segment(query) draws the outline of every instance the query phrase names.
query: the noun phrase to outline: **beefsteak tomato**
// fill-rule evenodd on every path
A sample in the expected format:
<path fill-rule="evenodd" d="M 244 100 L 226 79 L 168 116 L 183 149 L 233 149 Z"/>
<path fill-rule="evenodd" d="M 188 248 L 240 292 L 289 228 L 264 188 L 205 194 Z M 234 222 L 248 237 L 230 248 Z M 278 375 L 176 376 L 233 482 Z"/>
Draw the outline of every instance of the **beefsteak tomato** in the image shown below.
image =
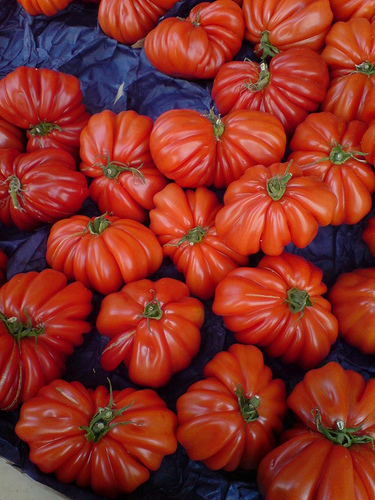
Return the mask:
<path fill-rule="evenodd" d="M 101 364 L 105 370 L 111 371 L 123 362 L 128 369 L 129 379 L 136 384 L 155 388 L 165 385 L 174 374 L 188 367 L 192 359 L 198 352 L 201 341 L 200 329 L 204 320 L 204 306 L 198 299 L 191 297 L 188 287 L 181 281 L 167 277 L 154 281 L 146 279 L 126 284 L 119 292 L 107 295 L 102 301 L 96 324 L 98 331 L 110 339 L 101 356 Z"/>
<path fill-rule="evenodd" d="M 0 249 L 0 286 L 4 284 L 7 280 L 6 275 L 7 270 L 8 258 L 6 254 Z"/>
<path fill-rule="evenodd" d="M 347 342 L 367 354 L 375 354 L 375 334 L 373 326 L 375 319 L 375 268 L 359 268 L 350 272 L 339 275 L 335 283 L 329 293 L 329 300 L 332 306 L 332 311 L 338 321 L 339 327 L 339 334 Z"/>
<path fill-rule="evenodd" d="M 333 16 L 329 0 L 286 0 L 243 0 L 242 8 L 245 22 L 245 38 L 254 44 L 256 51 L 260 52 L 263 58 L 273 55 L 293 47 L 300 47 L 309 48 L 318 52 L 324 47 L 325 37 L 331 27 Z"/>
<path fill-rule="evenodd" d="M 156 235 L 163 249 L 164 256 L 171 258 L 178 271 L 183 273 L 191 294 L 206 300 L 212 299 L 217 285 L 231 270 L 239 266 L 247 265 L 248 258 L 235 252 L 225 245 L 217 235 L 215 224 L 215 216 L 222 206 L 214 192 L 204 187 L 199 187 L 195 190 L 184 190 L 176 183 L 171 183 L 154 197 L 155 209 L 150 211 L 150 228 Z"/>
<path fill-rule="evenodd" d="M 372 206 L 372 195 L 375 191 L 375 173 L 371 165 L 365 160 L 365 156 L 361 149 L 361 141 L 367 127 L 363 122 L 356 120 L 347 122 L 342 118 L 329 112 L 320 112 L 309 115 L 297 128 L 290 142 L 291 153 L 289 159 L 299 164 L 304 175 L 310 175 L 315 176 L 327 183 L 337 198 L 337 202 L 331 224 L 335 225 L 346 224 L 355 224 L 368 214 Z"/>
<path fill-rule="evenodd" d="M 80 136 L 80 154 L 81 160 L 80 171 L 92 179 L 89 186 L 90 197 L 98 206 L 101 213 L 107 212 L 122 218 L 129 218 L 142 222 L 146 222 L 149 210 L 154 207 L 153 196 L 167 185 L 167 178 L 154 166 L 149 147 L 149 139 L 153 125 L 152 118 L 140 115 L 133 110 L 123 111 L 117 114 L 108 109 L 92 116 Z"/>
<path fill-rule="evenodd" d="M 90 116 L 82 102 L 82 93 L 80 87 L 80 82 L 76 76 L 45 68 L 37 68 L 21 66 L 0 80 L 0 117 L 27 131 L 27 151 L 33 151 L 37 149 L 48 147 L 54 147 L 65 149 L 78 159 L 79 137 L 82 129 L 87 123 Z"/>
<path fill-rule="evenodd" d="M 79 381 L 68 382 L 63 380 L 56 380 L 41 389 L 37 396 L 22 406 L 19 420 L 15 429 L 18 436 L 30 446 L 29 458 L 43 473 L 54 473 L 59 481 L 66 483 L 76 482 L 82 488 L 90 487 L 97 495 L 113 498 L 123 493 L 130 493 L 143 483 L 148 480 L 151 470 L 158 470 L 165 455 L 173 454 L 177 447 L 175 432 L 177 421 L 176 415 L 168 409 L 164 401 L 152 389 L 136 390 L 131 388 L 110 392 L 103 386 L 99 386 L 94 390 L 85 388 Z"/>
<path fill-rule="evenodd" d="M 168 11 L 169 11 L 176 2 L 176 0 L 101 0 L 99 5 L 98 18 L 99 25 L 105 34 L 123 44 L 133 44 L 139 40 L 143 39 L 157 24 L 158 20 Z"/>
<path fill-rule="evenodd" d="M 288 364 L 292 363 L 307 369 L 314 367 L 328 355 L 331 346 L 337 338 L 338 334 L 337 320 L 332 313 L 329 301 L 322 297 L 328 288 L 322 281 L 322 270 L 300 256 L 284 252 L 279 256 L 266 256 L 261 259 L 257 267 L 253 268 L 246 267 L 233 270 L 217 286 L 212 309 L 215 314 L 222 316 L 225 326 L 234 333 L 236 340 L 241 343 L 260 346 L 270 357 L 281 357 L 282 361 Z"/>
<path fill-rule="evenodd" d="M 267 167 L 263 165 L 256 165 L 248 168 L 242 177 L 229 185 L 224 195 L 224 206 L 216 215 L 215 223 L 218 235 L 230 248 L 243 255 L 253 254 L 261 250 L 268 255 L 278 255 L 282 253 L 285 246 L 291 242 L 300 248 L 306 247 L 315 237 L 320 226 L 326 226 L 331 222 L 336 204 L 336 197 L 326 183 L 313 176 L 303 176 L 301 168 L 296 162 L 288 163 L 275 163 Z"/>
<path fill-rule="evenodd" d="M 20 5 L 24 8 L 27 13 L 33 16 L 42 15 L 48 16 L 52 16 L 56 14 L 60 11 L 65 9 L 73 0 L 17 0 Z"/>
<path fill-rule="evenodd" d="M 343 2 L 340 0 L 330 0 L 330 5 L 333 12 L 334 18 L 334 22 L 339 21 L 347 21 L 353 17 L 360 17 L 369 19 L 371 21 L 375 19 L 375 4 L 366 0 L 354 0 Z"/>
<path fill-rule="evenodd" d="M 185 109 L 173 109 L 165 112 L 156 119 L 150 137 L 150 151 L 156 166 L 165 176 L 173 180 L 181 186 L 191 188 L 213 185 L 217 188 L 227 187 L 231 182 L 239 178 L 247 168 L 258 163 L 262 163 L 268 166 L 275 162 L 280 161 L 284 154 L 287 140 L 284 128 L 279 119 L 267 112 L 246 110 L 245 109 L 233 111 L 222 118 L 214 114 L 213 110 L 206 114 L 202 114 L 195 110 Z"/>
<path fill-rule="evenodd" d="M 122 219 L 116 216 L 104 215 L 91 218 L 85 215 L 75 215 L 67 219 L 62 219 L 52 226 L 47 242 L 46 259 L 48 264 L 53 268 L 64 273 L 70 281 L 75 280 L 81 281 L 88 287 L 105 295 L 117 291 L 126 283 L 148 277 L 158 270 L 162 262 L 163 256 L 163 251 L 154 233 L 147 227 L 132 219 Z"/>
<path fill-rule="evenodd" d="M 86 319 L 91 311 L 92 293 L 80 282 L 68 284 L 65 276 L 58 271 L 47 269 L 40 272 L 32 271 L 15 275 L 0 288 L 0 410 L 12 410 L 24 402 L 35 396 L 41 387 L 64 374 L 66 358 L 72 354 L 75 347 L 83 344 L 83 335 L 91 331 L 91 325 Z"/>
<path fill-rule="evenodd" d="M 265 62 L 258 63 L 247 59 L 243 61 L 231 61 L 221 66 L 214 80 L 211 94 L 219 113 L 225 115 L 237 109 L 247 109 L 268 112 L 277 117 L 283 125 L 287 135 L 291 136 L 298 124 L 302 122 L 309 113 L 316 111 L 324 99 L 329 83 L 329 74 L 326 64 L 320 55 L 313 50 L 300 48 L 293 48 L 276 55 L 271 59 L 269 65 Z"/>
<path fill-rule="evenodd" d="M 320 368 L 309 371 L 301 382 L 297 384 L 288 398 L 286 402 L 299 422 L 291 429 L 282 434 L 281 439 L 282 444 L 266 455 L 259 465 L 257 476 L 257 483 L 261 494 L 268 500 L 292 499 L 337 500 L 372 500 L 375 496 L 375 456 L 374 449 L 375 427 L 375 379 L 370 379 L 366 382 L 361 374 L 351 370 L 346 370 L 336 362 L 331 362 Z"/>
<path fill-rule="evenodd" d="M 179 397 L 176 404 L 178 422 L 177 439 L 187 452 L 190 459 L 202 461 L 209 468 L 214 470 L 221 469 L 232 471 L 236 469 L 255 470 L 264 456 L 276 446 L 276 439 L 283 429 L 283 422 L 286 412 L 286 402 L 285 383 L 280 379 L 273 379 L 271 370 L 265 365 L 261 351 L 256 347 L 237 344 L 232 344 L 227 352 L 219 352 L 204 368 L 204 380 L 200 380 L 189 387 L 186 393 Z"/>
<path fill-rule="evenodd" d="M 365 18 L 354 17 L 345 22 L 341 21 L 335 22 L 326 37 L 326 43 L 321 55 L 327 64 L 330 74 L 330 84 L 321 108 L 322 110 L 331 112 L 349 121 L 356 119 L 364 120 L 363 115 L 367 93 L 375 86 L 375 20 L 371 22 Z"/>
<path fill-rule="evenodd" d="M 55 148 L 46 148 L 28 153 L 21 153 L 13 149 L 0 150 L 0 221 L 5 225 L 14 225 L 25 231 L 31 231 L 47 223 L 52 223 L 74 214 L 80 210 L 89 193 L 85 176 L 76 170 L 75 160 L 67 151 Z"/>
<path fill-rule="evenodd" d="M 244 35 L 244 22 L 241 7 L 232 0 L 216 0 L 212 2 L 202 2 L 192 8 L 187 18 L 171 17 L 164 19 L 152 30 L 148 33 L 144 41 L 144 51 L 151 64 L 159 71 L 170 76 L 188 79 L 210 79 L 215 77 L 220 66 L 233 59 L 241 47 Z"/>
<path fill-rule="evenodd" d="M 10 123 L 6 120 L 0 117 L 0 149 L 16 149 L 20 152 L 25 152 L 26 136 L 23 130 L 16 126 Z"/>

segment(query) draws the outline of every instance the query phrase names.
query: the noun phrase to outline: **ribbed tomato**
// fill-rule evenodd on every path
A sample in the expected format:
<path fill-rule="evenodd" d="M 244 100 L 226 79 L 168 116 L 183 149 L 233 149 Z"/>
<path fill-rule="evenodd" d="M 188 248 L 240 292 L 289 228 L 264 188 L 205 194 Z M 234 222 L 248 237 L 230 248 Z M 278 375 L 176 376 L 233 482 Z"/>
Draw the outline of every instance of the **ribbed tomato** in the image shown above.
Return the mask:
<path fill-rule="evenodd" d="M 26 139 L 26 135 L 23 130 L 16 126 L 10 123 L 6 120 L 0 117 L 0 149 L 16 149 L 21 152 L 25 152 Z"/>
<path fill-rule="evenodd" d="M 22 6 L 28 14 L 35 16 L 39 15 L 52 16 L 56 14 L 60 11 L 65 9 L 73 0 L 17 0 Z"/>

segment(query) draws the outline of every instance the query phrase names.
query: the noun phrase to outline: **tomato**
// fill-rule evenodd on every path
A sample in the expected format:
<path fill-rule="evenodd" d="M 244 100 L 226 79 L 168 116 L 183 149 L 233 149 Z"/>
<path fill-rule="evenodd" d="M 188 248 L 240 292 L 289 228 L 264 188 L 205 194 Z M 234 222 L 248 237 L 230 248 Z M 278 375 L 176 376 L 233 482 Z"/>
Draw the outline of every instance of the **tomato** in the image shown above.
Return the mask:
<path fill-rule="evenodd" d="M 359 17 L 366 18 L 370 20 L 374 20 L 375 16 L 375 4 L 366 0 L 354 0 L 342 2 L 342 0 L 330 0 L 330 4 L 334 15 L 334 21 L 348 21 L 352 17 Z"/>
<path fill-rule="evenodd" d="M 324 61 L 319 54 L 312 50 L 299 48 L 293 48 L 272 57 L 269 65 L 265 62 L 258 63 L 250 60 L 228 62 L 220 68 L 214 80 L 211 95 L 220 114 L 226 114 L 237 109 L 247 109 L 268 112 L 279 118 L 288 136 L 292 134 L 296 126 L 304 120 L 308 113 L 316 111 L 324 99 L 329 82 L 328 70 Z"/>
<path fill-rule="evenodd" d="M 324 101 L 322 105 L 322 110 L 331 112 L 349 121 L 354 119 L 363 120 L 363 115 L 367 93 L 375 86 L 375 21 L 371 22 L 365 18 L 352 18 L 347 21 L 334 23 L 326 38 L 326 44 L 322 54 L 330 72 L 330 84 Z"/>
<path fill-rule="evenodd" d="M 60 11 L 65 9 L 73 0 L 16 0 L 20 3 L 27 13 L 33 16 L 42 15 L 48 16 L 52 16 L 56 14 Z"/>
<path fill-rule="evenodd" d="M 363 269 L 359 268 L 347 273 L 340 274 L 329 293 L 329 299 L 332 305 L 332 311 L 338 321 L 340 334 L 349 344 L 354 346 L 366 354 L 375 354 L 375 336 L 373 331 L 375 304 L 375 268 L 369 268 Z M 365 238 L 369 233 L 367 232 Z"/>
<path fill-rule="evenodd" d="M 15 275 L 0 288 L 0 341 L 1 345 L 0 362 L 0 410 L 12 410 L 20 404 L 35 396 L 40 388 L 54 379 L 61 377 L 65 370 L 65 360 L 72 354 L 75 347 L 83 344 L 83 335 L 91 331 L 91 325 L 86 319 L 91 311 L 92 293 L 80 282 L 68 284 L 66 277 L 61 273 L 48 268 L 40 272 L 32 271 Z"/>
<path fill-rule="evenodd" d="M 173 454 L 177 447 L 175 432 L 177 421 L 175 414 L 167 408 L 165 402 L 151 389 L 137 390 L 131 388 L 110 392 L 103 386 L 99 386 L 94 390 L 85 388 L 80 382 L 57 380 L 42 388 L 37 396 L 22 406 L 19 420 L 15 429 L 18 436 L 30 446 L 30 459 L 43 473 L 54 473 L 59 481 L 66 483 L 76 482 L 81 488 L 91 487 L 95 494 L 109 498 L 113 498 L 123 493 L 130 493 L 149 478 L 151 470 L 158 470 L 165 455 Z"/>
<path fill-rule="evenodd" d="M 241 178 L 229 185 L 224 195 L 224 206 L 216 215 L 215 223 L 218 235 L 231 249 L 243 255 L 253 254 L 261 250 L 268 255 L 277 255 L 281 254 L 285 246 L 291 242 L 299 248 L 304 248 L 314 239 L 320 226 L 326 226 L 331 222 L 336 204 L 336 197 L 324 182 L 314 176 L 303 176 L 301 168 L 296 162 L 276 163 L 269 166 L 257 165 L 248 168 Z"/>
<path fill-rule="evenodd" d="M 147 35 L 144 41 L 144 51 L 151 64 L 159 71 L 170 76 L 189 79 L 210 79 L 215 77 L 220 66 L 233 59 L 242 46 L 244 34 L 244 22 L 241 7 L 235 2 L 231 0 L 216 0 L 212 2 L 202 2 L 192 8 L 187 18 L 171 17 L 164 19 L 151 31 Z"/>
<path fill-rule="evenodd" d="M 149 228 L 134 220 L 128 219 L 122 219 L 116 216 L 104 215 L 93 217 L 82 215 L 75 215 L 67 219 L 62 219 L 52 226 L 47 242 L 46 259 L 48 264 L 53 268 L 64 273 L 70 281 L 75 280 L 81 281 L 88 287 L 105 295 L 117 291 L 126 283 L 148 277 L 158 270 L 162 262 L 163 256 L 162 249 L 155 235 Z"/>
<path fill-rule="evenodd" d="M 372 206 L 372 195 L 375 191 L 375 174 L 370 164 L 365 161 L 364 155 L 361 151 L 361 140 L 367 127 L 364 123 L 357 120 L 353 120 L 347 123 L 344 119 L 329 112 L 322 112 L 309 115 L 297 128 L 290 144 L 291 154 L 288 158 L 299 164 L 304 174 L 316 176 L 327 183 L 336 196 L 337 203 L 331 224 L 335 225 L 346 224 L 355 224 L 368 214 Z"/>
<path fill-rule="evenodd" d="M 49 69 L 20 66 L 0 80 L 0 116 L 14 125 L 27 131 L 27 151 L 33 151 L 40 148 L 55 147 L 67 150 L 74 156 L 78 158 L 79 142 L 79 136 L 82 129 L 87 123 L 90 116 L 82 102 L 82 94 L 79 81 L 75 76 Z"/>
<path fill-rule="evenodd" d="M 255 268 L 246 267 L 233 270 L 217 286 L 212 309 L 215 314 L 222 316 L 225 326 L 234 333 L 236 340 L 241 343 L 260 346 L 270 357 L 280 357 L 284 363 L 298 365 L 305 369 L 313 368 L 328 355 L 331 346 L 338 337 L 337 319 L 332 315 L 330 302 L 321 296 L 328 290 L 322 280 L 322 270 L 300 256 L 284 252 L 279 256 L 264 256 Z"/>
<path fill-rule="evenodd" d="M 276 161 L 280 161 L 284 154 L 286 145 L 286 135 L 283 127 L 279 119 L 266 112 L 246 110 L 236 110 L 221 118 L 212 111 L 205 115 L 195 110 L 183 109 L 173 109 L 165 112 L 156 119 L 150 137 L 150 151 L 156 166 L 163 174 L 183 187 L 214 186 L 218 188 L 226 187 L 234 180 L 238 179 L 247 168 L 258 163 L 269 165 Z"/>
<path fill-rule="evenodd" d="M 215 193 L 204 187 L 199 187 L 195 190 L 184 190 L 176 183 L 171 183 L 154 197 L 156 208 L 150 211 L 150 229 L 156 234 L 163 249 L 164 256 L 171 258 L 178 271 L 183 273 L 191 294 L 206 300 L 213 298 L 216 286 L 232 269 L 248 263 L 248 258 L 240 255 L 226 246 L 217 235 L 215 224 L 215 216 L 222 206 Z"/>
<path fill-rule="evenodd" d="M 153 124 L 152 119 L 138 114 L 133 110 L 123 111 L 117 114 L 108 109 L 92 116 L 80 135 L 80 154 L 81 160 L 80 169 L 84 174 L 93 179 L 90 183 L 89 190 L 90 196 L 97 205 L 102 213 L 107 212 L 123 218 L 131 218 L 140 222 L 146 222 L 149 210 L 154 207 L 153 196 L 167 185 L 167 180 L 154 165 L 149 148 L 149 139 Z"/>
<path fill-rule="evenodd" d="M 375 458 L 374 449 L 375 415 L 375 381 L 372 377 L 366 382 L 361 374 L 351 370 L 346 370 L 336 362 L 331 362 L 320 368 L 309 371 L 301 382 L 295 386 L 287 401 L 288 406 L 300 423 L 295 423 L 293 428 L 282 435 L 282 444 L 266 455 L 258 467 L 257 481 L 260 492 L 267 500 L 293 499 L 336 500 L 372 500 L 375 496 Z"/>
<path fill-rule="evenodd" d="M 52 223 L 78 212 L 82 206 L 89 193 L 85 176 L 76 170 L 75 162 L 72 156 L 66 151 L 55 148 L 47 148 L 27 153 L 20 153 L 15 149 L 0 150 L 0 221 L 5 225 L 15 225 L 22 230 L 31 231 L 46 223 Z"/>
<path fill-rule="evenodd" d="M 375 257 L 375 217 L 370 217 L 367 221 L 364 230 L 363 229 L 362 237 L 369 249 L 371 254 Z"/>
<path fill-rule="evenodd" d="M 0 286 L 6 282 L 6 274 L 7 270 L 8 258 L 6 254 L 0 249 Z"/>
<path fill-rule="evenodd" d="M 329 0 L 301 0 L 297 2 L 293 0 L 244 0 L 242 7 L 245 23 L 245 38 L 255 44 L 256 51 L 261 52 L 263 58 L 294 47 L 305 47 L 319 52 L 324 46 L 325 37 L 331 26 L 333 15 Z"/>
<path fill-rule="evenodd" d="M 276 444 L 276 438 L 283 429 L 283 422 L 286 412 L 286 398 L 284 382 L 280 379 L 272 379 L 272 372 L 264 363 L 263 356 L 260 350 L 253 346 L 234 344 L 225 352 L 219 352 L 204 368 L 205 379 L 197 382 L 190 386 L 185 394 L 178 398 L 176 405 L 178 419 L 177 438 L 192 460 L 200 460 L 209 468 L 214 470 L 221 469 L 232 471 L 238 468 L 249 470 L 256 469 L 260 461 Z"/>
<path fill-rule="evenodd" d="M 168 11 L 169 11 L 176 2 L 176 0 L 101 0 L 98 13 L 98 21 L 101 28 L 107 35 L 121 43 L 126 44 L 132 44 L 143 38 L 156 26 L 159 19 Z"/>
<path fill-rule="evenodd" d="M 101 364 L 105 370 L 113 371 L 122 361 L 128 369 L 129 379 L 136 384 L 155 388 L 165 385 L 174 374 L 188 367 L 192 359 L 198 352 L 201 340 L 200 332 L 204 319 L 204 306 L 198 299 L 191 297 L 187 285 L 175 279 L 166 277 L 155 281 L 145 279 L 126 284 L 119 292 L 110 294 L 103 299 L 96 323 L 98 331 L 110 339 L 101 356 Z"/>
<path fill-rule="evenodd" d="M 368 128 L 365 132 L 362 137 L 361 144 L 361 150 L 366 154 L 365 158 L 371 165 L 375 166 L 375 120 Z"/>
<path fill-rule="evenodd" d="M 19 128 L 0 117 L 0 149 L 16 149 L 20 152 L 25 152 L 25 146 L 26 138 L 24 134 L 22 129 Z"/>

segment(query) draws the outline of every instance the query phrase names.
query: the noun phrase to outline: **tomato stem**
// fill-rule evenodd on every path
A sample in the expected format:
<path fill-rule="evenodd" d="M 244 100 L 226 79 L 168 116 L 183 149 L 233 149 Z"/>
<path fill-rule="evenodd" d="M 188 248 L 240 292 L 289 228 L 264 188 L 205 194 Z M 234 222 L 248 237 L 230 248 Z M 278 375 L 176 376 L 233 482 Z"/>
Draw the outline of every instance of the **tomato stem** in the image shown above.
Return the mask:
<path fill-rule="evenodd" d="M 301 313 L 300 318 L 303 316 L 305 307 L 308 307 L 314 305 L 311 301 L 310 297 L 306 290 L 300 290 L 295 287 L 293 287 L 287 291 L 287 299 L 284 301 L 287 302 L 290 310 L 293 314 L 297 313 Z"/>
<path fill-rule="evenodd" d="M 27 308 L 24 311 L 26 318 L 26 324 L 21 322 L 17 317 L 12 317 L 8 318 L 0 311 L 0 321 L 2 321 L 6 327 L 9 333 L 14 337 L 20 347 L 21 339 L 26 337 L 30 338 L 34 337 L 36 342 L 39 335 L 43 334 L 45 331 L 45 327 L 41 320 L 38 321 L 36 326 L 34 327 L 31 319 L 28 313 Z"/>
<path fill-rule="evenodd" d="M 150 319 L 160 320 L 163 315 L 162 307 L 161 306 L 160 301 L 155 298 L 155 292 L 156 291 L 152 290 L 151 291 L 154 297 L 151 301 L 146 304 L 143 313 L 138 316 L 139 320 L 141 318 L 146 318 L 148 330 L 150 331 L 149 322 Z"/>
<path fill-rule="evenodd" d="M 106 214 L 104 214 L 94 218 L 94 220 L 90 220 L 85 229 L 84 232 L 87 230 L 94 236 L 98 236 L 106 229 L 111 225 L 111 222 L 106 218 Z"/>
<path fill-rule="evenodd" d="M 18 197 L 22 191 L 22 185 L 19 179 L 16 175 L 13 174 L 6 179 L 5 182 L 9 182 L 8 191 L 9 195 L 10 195 L 13 205 L 13 207 L 17 210 L 25 210 L 20 205 Z"/>
<path fill-rule="evenodd" d="M 242 385 L 239 383 L 234 391 L 238 399 L 238 403 L 242 416 L 247 424 L 256 420 L 259 418 L 258 408 L 260 404 L 260 398 L 257 394 L 250 398 L 246 398 L 243 391 Z"/>
<path fill-rule="evenodd" d="M 358 73 L 362 73 L 368 76 L 374 75 L 375 73 L 375 65 L 366 60 L 361 63 L 357 65 L 355 65 L 356 70 Z"/>
<path fill-rule="evenodd" d="M 202 9 L 198 9 L 198 10 L 195 20 L 191 21 L 194 26 L 196 27 L 200 25 L 200 19 L 199 21 L 200 11 Z"/>
<path fill-rule="evenodd" d="M 191 229 L 175 244 L 173 246 L 179 247 L 186 242 L 191 246 L 201 242 L 206 234 L 209 228 L 208 226 L 204 227 L 203 227 L 199 225 Z"/>
<path fill-rule="evenodd" d="M 311 411 L 313 418 L 313 422 L 316 426 L 317 430 L 326 438 L 335 444 L 341 445 L 347 448 L 353 445 L 371 443 L 373 449 L 375 450 L 374 440 L 374 436 L 370 434 L 369 435 L 358 433 L 361 429 L 365 421 L 365 420 L 355 428 L 346 428 L 343 420 L 339 418 L 336 422 L 336 429 L 331 429 L 323 425 L 320 410 L 316 408 Z"/>
<path fill-rule="evenodd" d="M 43 136 L 47 135 L 54 130 L 62 131 L 61 127 L 56 124 L 50 123 L 44 121 L 39 123 L 29 130 L 30 135 L 34 137 L 37 136 Z"/>
<path fill-rule="evenodd" d="M 207 117 L 212 124 L 214 130 L 214 134 L 216 141 L 220 141 L 220 137 L 224 132 L 224 125 L 221 119 L 220 115 L 215 115 L 214 110 L 212 107 L 209 112 L 203 115 Z"/>
<path fill-rule="evenodd" d="M 91 166 L 97 166 L 101 167 L 104 176 L 110 179 L 117 179 L 121 172 L 127 171 L 132 173 L 133 177 L 133 181 L 140 180 L 142 184 L 146 184 L 145 178 L 143 174 L 140 170 L 143 165 L 141 165 L 138 167 L 131 167 L 127 164 L 122 163 L 114 160 L 110 161 L 108 151 L 105 155 L 98 155 L 98 157 L 105 158 L 106 164 L 104 165 L 100 163 L 95 163 Z"/>
<path fill-rule="evenodd" d="M 332 147 L 329 157 L 329 160 L 333 163 L 337 165 L 340 165 L 345 163 L 348 159 L 352 158 L 358 161 L 362 162 L 366 162 L 366 160 L 365 159 L 361 159 L 356 157 L 358 155 L 366 156 L 366 153 L 365 153 L 358 151 L 351 152 L 349 151 L 345 151 L 341 145 L 340 144 L 336 144 L 336 145 Z"/>
<path fill-rule="evenodd" d="M 271 178 L 267 182 L 267 191 L 270 197 L 275 201 L 277 201 L 282 198 L 286 190 L 286 186 L 288 182 L 292 177 L 292 174 L 288 172 L 291 164 L 291 161 L 286 168 L 285 174 L 281 175 L 277 175 Z"/>
<path fill-rule="evenodd" d="M 260 71 L 258 77 L 258 79 L 256 83 L 251 82 L 247 83 L 244 84 L 244 87 L 251 92 L 257 92 L 262 90 L 269 84 L 271 75 L 268 69 L 268 66 L 264 61 L 260 63 L 259 67 Z"/>
<path fill-rule="evenodd" d="M 279 51 L 275 46 L 271 44 L 269 40 L 269 36 L 270 32 L 266 30 L 261 33 L 260 43 L 259 44 L 259 49 L 255 52 L 259 52 L 262 51 L 262 52 L 261 58 L 263 62 L 267 57 L 273 57 L 279 53 Z"/>

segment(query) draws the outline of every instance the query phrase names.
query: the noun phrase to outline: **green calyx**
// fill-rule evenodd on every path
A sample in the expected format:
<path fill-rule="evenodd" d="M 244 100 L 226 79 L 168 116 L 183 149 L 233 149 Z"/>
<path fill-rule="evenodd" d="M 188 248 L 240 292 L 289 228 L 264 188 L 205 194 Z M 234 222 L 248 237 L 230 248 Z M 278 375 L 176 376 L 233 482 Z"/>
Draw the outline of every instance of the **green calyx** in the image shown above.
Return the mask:
<path fill-rule="evenodd" d="M 259 66 L 260 72 L 259 71 L 258 81 L 254 83 L 250 81 L 249 83 L 244 83 L 244 87 L 251 92 L 257 92 L 262 90 L 269 84 L 271 76 L 271 74 L 268 68 L 268 66 L 265 62 L 261 62 Z"/>
<path fill-rule="evenodd" d="M 361 63 L 357 65 L 356 66 L 355 64 L 356 72 L 364 74 L 368 76 L 374 75 L 375 73 L 375 67 L 373 64 L 368 61 L 365 61 Z"/>
<path fill-rule="evenodd" d="M 337 144 L 332 147 L 329 157 L 329 159 L 333 164 L 340 165 L 345 164 L 347 160 L 352 159 L 362 162 L 366 162 L 366 160 L 362 158 L 358 158 L 357 156 L 366 156 L 366 153 L 358 151 L 351 152 L 349 151 L 345 151 L 340 144 Z"/>
<path fill-rule="evenodd" d="M 238 399 L 238 403 L 242 416 L 247 424 L 256 420 L 259 418 L 258 408 L 260 404 L 260 399 L 258 395 L 256 395 L 250 398 L 246 398 L 243 391 L 241 384 L 238 384 L 236 389 L 234 391 Z"/>
<path fill-rule="evenodd" d="M 215 115 L 214 110 L 212 107 L 209 112 L 204 115 L 212 124 L 216 141 L 220 141 L 220 137 L 224 132 L 224 125 L 221 119 L 220 115 Z"/>
<path fill-rule="evenodd" d="M 122 415 L 126 410 L 130 408 L 134 401 L 128 405 L 118 410 L 114 410 L 113 405 L 113 393 L 111 384 L 109 380 L 110 396 L 108 404 L 105 408 L 100 407 L 92 418 L 88 426 L 80 426 L 79 429 L 86 431 L 85 438 L 86 436 L 87 441 L 96 443 L 108 433 L 112 429 L 117 426 L 130 424 L 141 425 L 130 420 L 112 423 L 115 418 Z"/>
<path fill-rule="evenodd" d="M 354 445 L 370 443 L 375 451 L 374 440 L 374 436 L 370 434 L 364 434 L 360 432 L 364 422 L 353 428 L 349 428 L 345 427 L 345 423 L 340 418 L 336 422 L 336 429 L 331 429 L 324 426 L 322 422 L 320 410 L 317 408 L 311 411 L 313 417 L 313 421 L 318 431 L 327 439 L 333 443 L 348 448 Z"/>
<path fill-rule="evenodd" d="M 47 135 L 53 131 L 54 130 L 62 131 L 61 127 L 56 124 L 51 123 L 44 121 L 39 123 L 29 130 L 29 132 L 32 137 L 38 136 L 43 136 Z"/>
<path fill-rule="evenodd" d="M 108 152 L 106 155 L 100 155 L 98 156 L 105 159 L 106 164 L 99 163 L 95 163 L 91 166 L 98 166 L 102 169 L 103 175 L 109 179 L 116 179 L 123 172 L 127 171 L 132 173 L 134 181 L 139 180 L 142 184 L 146 183 L 144 175 L 141 171 L 142 165 L 136 168 L 120 162 L 114 161 L 115 160 L 110 161 Z"/>
<path fill-rule="evenodd" d="M 138 319 L 145 318 L 146 317 L 148 330 L 150 331 L 149 322 L 150 319 L 159 320 L 162 318 L 163 314 L 162 308 L 160 302 L 160 301 L 155 298 L 155 291 L 151 290 L 154 296 L 154 297 L 151 301 L 146 304 L 143 313 L 138 316 Z"/>
<path fill-rule="evenodd" d="M 279 51 L 275 46 L 271 44 L 269 40 L 269 36 L 270 32 L 266 30 L 261 33 L 261 36 L 259 44 L 259 48 L 256 52 L 262 52 L 261 58 L 263 62 L 267 57 L 273 57 L 279 53 Z"/>
<path fill-rule="evenodd" d="M 105 214 L 98 216 L 91 220 L 90 221 L 84 231 L 88 230 L 91 235 L 98 236 L 106 229 L 111 225 L 111 221 L 106 218 L 106 214 Z"/>
<path fill-rule="evenodd" d="M 187 243 L 191 246 L 201 242 L 206 234 L 209 228 L 198 225 L 198 226 L 195 227 L 191 229 L 179 240 L 177 244 L 173 245 L 179 247 L 185 243 Z"/>
<path fill-rule="evenodd" d="M 288 181 L 292 178 L 292 174 L 288 172 L 290 167 L 291 161 L 287 167 L 285 174 L 281 175 L 277 175 L 269 179 L 266 186 L 267 192 L 271 198 L 275 201 L 281 199 L 285 192 Z"/>
<path fill-rule="evenodd" d="M 20 205 L 18 197 L 21 196 L 22 189 L 22 185 L 19 179 L 16 175 L 15 176 L 14 174 L 10 176 L 4 181 L 9 183 L 8 188 L 8 192 L 12 201 L 13 207 L 17 210 L 23 210 Z"/>
<path fill-rule="evenodd" d="M 305 307 L 308 307 L 313 305 L 309 295 L 306 290 L 300 290 L 295 287 L 293 287 L 287 291 L 287 299 L 285 300 L 288 304 L 290 310 L 292 314 L 299 313 L 301 318 L 303 316 Z"/>
<path fill-rule="evenodd" d="M 39 321 L 36 326 L 33 326 L 32 322 L 27 310 L 25 310 L 26 324 L 21 322 L 17 317 L 12 317 L 8 318 L 0 311 L 0 319 L 6 327 L 9 333 L 17 342 L 19 346 L 22 339 L 25 338 L 33 338 L 37 341 L 38 336 L 45 332 L 45 327 L 41 320 Z"/>

